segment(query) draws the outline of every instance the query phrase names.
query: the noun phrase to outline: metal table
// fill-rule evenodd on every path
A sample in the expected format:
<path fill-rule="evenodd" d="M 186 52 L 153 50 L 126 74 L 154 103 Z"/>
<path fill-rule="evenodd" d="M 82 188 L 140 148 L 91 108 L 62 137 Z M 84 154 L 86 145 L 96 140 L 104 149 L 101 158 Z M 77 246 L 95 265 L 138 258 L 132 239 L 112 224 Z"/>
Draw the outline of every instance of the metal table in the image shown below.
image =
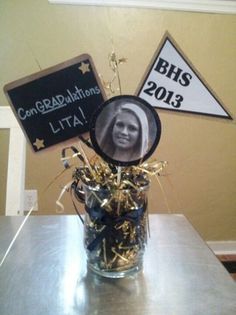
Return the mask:
<path fill-rule="evenodd" d="M 205 315 L 236 315 L 236 286 L 228 273 L 183 215 L 150 215 L 151 236 L 145 254 L 143 271 L 131 277 L 122 279 L 110 279 L 99 277 L 91 272 L 87 272 L 85 254 L 83 247 L 83 228 L 77 216 L 31 216 L 27 222 L 0 270 L 0 315 L 7 315 L 119 315 Z M 16 231 L 23 219 L 19 217 L 0 217 L 0 261 Z"/>

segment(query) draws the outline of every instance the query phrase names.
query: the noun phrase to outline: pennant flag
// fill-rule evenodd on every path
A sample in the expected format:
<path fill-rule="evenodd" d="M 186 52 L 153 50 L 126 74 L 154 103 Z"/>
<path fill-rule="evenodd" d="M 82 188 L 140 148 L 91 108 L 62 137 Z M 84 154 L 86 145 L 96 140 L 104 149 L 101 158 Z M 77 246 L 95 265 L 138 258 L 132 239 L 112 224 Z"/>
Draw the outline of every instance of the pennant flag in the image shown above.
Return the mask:
<path fill-rule="evenodd" d="M 187 112 L 195 114 L 201 114 L 223 118 L 232 119 L 229 113 L 224 108 L 220 102 L 197 72 L 177 46 L 171 39 L 169 35 L 165 35 L 160 48 L 155 55 L 147 70 L 144 79 L 141 83 L 136 94 L 148 102 L 153 106 L 158 108 L 183 112 Z"/>

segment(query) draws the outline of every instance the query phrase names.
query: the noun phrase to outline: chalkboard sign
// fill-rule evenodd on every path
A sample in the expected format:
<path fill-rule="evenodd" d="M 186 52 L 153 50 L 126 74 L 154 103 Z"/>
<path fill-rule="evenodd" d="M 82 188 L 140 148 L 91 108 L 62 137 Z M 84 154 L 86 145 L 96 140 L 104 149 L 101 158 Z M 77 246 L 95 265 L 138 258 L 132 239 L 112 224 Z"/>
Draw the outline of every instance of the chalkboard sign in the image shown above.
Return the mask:
<path fill-rule="evenodd" d="M 34 151 L 37 152 L 64 141 L 72 138 L 89 130 L 89 125 L 92 114 L 105 99 L 105 94 L 103 90 L 90 55 L 84 54 L 60 64 L 8 84 L 3 88 L 5 92 L 18 121 L 30 143 Z"/>

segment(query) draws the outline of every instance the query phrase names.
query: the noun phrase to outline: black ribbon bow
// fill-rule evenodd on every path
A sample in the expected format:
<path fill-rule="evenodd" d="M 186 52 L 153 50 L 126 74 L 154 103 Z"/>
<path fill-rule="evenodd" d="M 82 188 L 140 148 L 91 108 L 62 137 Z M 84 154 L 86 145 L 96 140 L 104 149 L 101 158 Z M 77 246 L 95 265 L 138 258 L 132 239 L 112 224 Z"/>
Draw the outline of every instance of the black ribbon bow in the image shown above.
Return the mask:
<path fill-rule="evenodd" d="M 90 208 L 86 206 L 85 207 L 86 212 L 88 213 L 92 221 L 102 226 L 105 226 L 101 232 L 98 235 L 87 247 L 88 251 L 93 251 L 102 241 L 105 237 L 106 240 L 110 239 L 114 239 L 118 244 L 121 240 L 122 236 L 115 227 L 117 224 L 121 224 L 127 221 L 131 222 L 135 226 L 139 225 L 141 219 L 146 208 L 146 203 L 143 206 L 137 209 L 129 211 L 128 213 L 115 217 L 111 215 L 101 207 L 96 207 Z"/>

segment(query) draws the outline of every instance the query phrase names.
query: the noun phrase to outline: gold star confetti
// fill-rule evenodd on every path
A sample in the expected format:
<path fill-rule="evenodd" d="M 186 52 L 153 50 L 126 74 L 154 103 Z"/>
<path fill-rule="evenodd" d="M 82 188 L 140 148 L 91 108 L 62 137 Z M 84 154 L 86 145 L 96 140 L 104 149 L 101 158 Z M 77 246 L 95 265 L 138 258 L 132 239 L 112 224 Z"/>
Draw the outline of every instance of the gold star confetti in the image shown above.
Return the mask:
<path fill-rule="evenodd" d="M 41 139 L 36 138 L 36 141 L 32 144 L 37 147 L 38 150 L 45 147 L 44 143 L 44 139 L 40 140 Z"/>
<path fill-rule="evenodd" d="M 78 67 L 80 71 L 81 70 L 84 75 L 86 72 L 90 72 L 89 65 L 90 67 L 89 63 L 86 63 L 82 62 L 80 67 Z"/>

